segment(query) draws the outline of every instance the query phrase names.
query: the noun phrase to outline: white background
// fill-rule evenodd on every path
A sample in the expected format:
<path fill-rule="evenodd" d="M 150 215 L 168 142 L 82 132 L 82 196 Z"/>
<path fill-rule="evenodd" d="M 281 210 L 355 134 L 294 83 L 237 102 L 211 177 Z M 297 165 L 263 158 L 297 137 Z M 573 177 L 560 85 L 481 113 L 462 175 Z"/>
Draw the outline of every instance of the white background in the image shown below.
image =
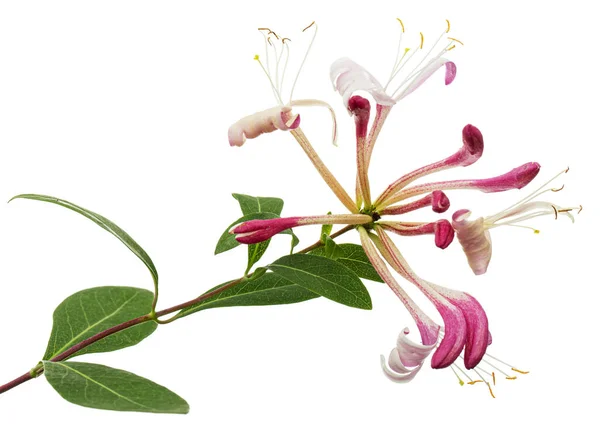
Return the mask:
<path fill-rule="evenodd" d="M 494 340 L 490 352 L 532 373 L 515 381 L 499 381 L 494 401 L 482 385 L 460 387 L 450 371 L 425 368 L 411 384 L 392 384 L 380 373 L 379 353 L 388 354 L 400 330 L 411 322 L 409 315 L 385 285 L 369 283 L 374 311 L 358 311 L 321 299 L 293 306 L 210 310 L 163 327 L 137 347 L 79 358 L 128 370 L 165 385 L 188 400 L 192 411 L 186 416 L 104 412 L 79 407 L 62 400 L 42 377 L 0 396 L 0 425 L 13 428 L 37 422 L 52 427 L 159 424 L 192 427 L 411 426 L 415 424 L 454 426 L 590 426 L 597 395 L 597 228 L 597 177 L 598 115 L 597 20 L 589 2 L 464 2 L 342 1 L 171 2 L 124 1 L 1 2 L 0 12 L 0 201 L 23 192 L 59 196 L 105 215 L 127 230 L 152 256 L 161 277 L 161 309 L 193 297 L 216 284 L 239 275 L 244 263 L 244 248 L 213 257 L 214 244 L 226 226 L 240 215 L 231 192 L 285 197 L 284 215 L 305 215 L 345 211 L 319 177 L 292 138 L 282 133 L 268 135 L 236 149 L 227 145 L 226 128 L 241 117 L 274 105 L 267 81 L 252 58 L 263 46 L 257 27 L 268 26 L 291 38 L 296 62 L 310 37 L 299 30 L 315 19 L 320 31 L 295 92 L 295 98 L 320 98 L 335 106 L 341 128 L 339 149 L 329 144 L 329 118 L 324 110 L 301 110 L 303 127 L 329 167 L 349 190 L 354 182 L 353 125 L 328 80 L 328 66 L 340 56 L 350 56 L 385 81 L 396 50 L 397 16 L 403 19 L 413 44 L 421 30 L 429 42 L 452 20 L 452 34 L 466 44 L 450 53 L 459 70 L 454 84 L 444 87 L 442 72 L 394 108 L 374 153 L 371 182 L 376 191 L 405 172 L 458 150 L 461 128 L 469 122 L 481 128 L 487 145 L 482 160 L 468 169 L 443 173 L 442 179 L 494 176 L 530 160 L 544 166 L 534 186 L 569 165 L 572 170 L 556 183 L 567 185 L 553 202 L 585 205 L 575 224 L 546 217 L 534 223 L 543 233 L 507 228 L 493 230 L 494 256 L 487 275 L 474 278 L 457 242 L 443 252 L 432 245 L 432 237 L 397 239 L 411 265 L 426 279 L 475 294 L 487 311 Z M 77 214 L 48 204 L 21 200 L 0 207 L 0 383 L 8 381 L 34 366 L 45 350 L 53 310 L 64 298 L 81 289 L 101 285 L 152 286 L 144 266 L 115 239 Z M 523 195 L 526 190 L 501 194 L 451 193 L 452 209 L 471 208 L 476 215 L 490 215 Z M 287 250 L 288 239 L 278 238 L 263 260 L 266 264 Z M 298 231 L 305 246 L 316 240 L 319 228 Z"/>

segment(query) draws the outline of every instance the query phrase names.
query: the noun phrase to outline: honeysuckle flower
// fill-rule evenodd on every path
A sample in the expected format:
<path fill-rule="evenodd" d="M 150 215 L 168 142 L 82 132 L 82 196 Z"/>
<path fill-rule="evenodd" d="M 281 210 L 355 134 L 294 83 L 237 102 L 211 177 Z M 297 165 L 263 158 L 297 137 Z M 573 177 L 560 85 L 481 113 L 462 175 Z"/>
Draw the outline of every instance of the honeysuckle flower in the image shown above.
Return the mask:
<path fill-rule="evenodd" d="M 415 52 L 407 49 L 400 55 L 404 27 L 401 21 L 402 31 L 396 60 L 388 82 L 384 87 L 366 70 L 347 58 L 336 61 L 332 67 L 330 76 L 347 110 L 353 118 L 356 135 L 356 176 L 354 200 L 325 166 L 300 128 L 291 110 L 273 110 L 259 117 L 271 119 L 257 124 L 251 120 L 239 128 L 249 129 L 248 138 L 277 129 L 288 128 L 349 214 L 253 220 L 234 226 L 231 231 L 239 242 L 251 244 L 265 240 L 286 229 L 306 225 L 329 224 L 345 224 L 345 230 L 357 229 L 364 252 L 380 276 L 404 305 L 416 324 L 421 342 L 409 338 L 409 328 L 402 330 L 388 360 L 381 356 L 383 371 L 388 378 L 396 382 L 408 382 L 414 378 L 431 354 L 431 367 L 437 369 L 450 367 L 463 385 L 462 374 L 468 384 L 485 383 L 493 396 L 492 386 L 496 381 L 496 372 L 504 374 L 507 379 L 515 379 L 508 371 L 524 373 L 485 353 L 492 342 L 486 313 L 480 303 L 470 294 L 431 283 L 414 272 L 388 233 L 392 232 L 403 237 L 433 234 L 435 246 L 443 249 L 449 246 L 456 235 L 476 273 L 486 266 L 491 252 L 488 229 L 503 225 L 516 226 L 517 222 L 548 214 L 571 216 L 571 208 L 563 208 L 549 203 L 532 201 L 538 196 L 553 189 L 539 189 L 519 202 L 495 215 L 469 222 L 467 210 L 455 211 L 451 222 L 447 219 L 428 221 L 397 221 L 397 216 L 427 208 L 438 214 L 446 213 L 451 201 L 444 191 L 468 189 L 489 193 L 521 189 L 530 183 L 541 169 L 537 162 L 528 162 L 503 174 L 483 179 L 464 179 L 416 184 L 412 183 L 431 174 L 452 168 L 469 166 L 482 157 L 484 147 L 482 133 L 473 125 L 466 125 L 462 131 L 462 146 L 452 155 L 417 169 L 396 179 L 372 202 L 368 172 L 372 150 L 393 104 L 412 92 L 442 66 L 446 66 L 446 84 L 451 83 L 456 74 L 456 66 L 442 56 L 460 42 L 450 37 L 437 54 L 430 55 L 450 29 L 450 24 L 433 46 L 405 77 L 396 90 L 390 93 L 386 88 L 413 58 Z M 395 278 L 390 268 L 421 291 L 435 307 L 442 322 L 438 324 L 416 304 Z M 359 90 L 365 91 L 377 102 L 375 117 L 369 127 L 371 108 L 369 100 L 353 93 Z M 271 82 L 272 90 L 277 93 L 280 84 Z M 418 50 L 423 48 L 423 35 Z"/>
<path fill-rule="evenodd" d="M 574 223 L 574 218 L 570 211 L 581 211 L 582 206 L 565 208 L 549 202 L 533 200 L 546 192 L 557 192 L 565 188 L 546 188 L 549 184 L 559 176 L 567 172 L 566 169 L 521 200 L 494 215 L 479 218 L 475 220 L 468 220 L 472 212 L 466 209 L 461 209 L 455 212 L 452 217 L 452 225 L 456 231 L 458 239 L 466 255 L 470 267 L 477 276 L 486 272 L 492 255 L 492 245 L 489 230 L 501 226 L 515 226 L 531 229 L 537 234 L 539 230 L 532 227 L 521 225 L 519 223 L 544 215 L 553 215 L 557 220 L 559 216 L 566 216 Z"/>

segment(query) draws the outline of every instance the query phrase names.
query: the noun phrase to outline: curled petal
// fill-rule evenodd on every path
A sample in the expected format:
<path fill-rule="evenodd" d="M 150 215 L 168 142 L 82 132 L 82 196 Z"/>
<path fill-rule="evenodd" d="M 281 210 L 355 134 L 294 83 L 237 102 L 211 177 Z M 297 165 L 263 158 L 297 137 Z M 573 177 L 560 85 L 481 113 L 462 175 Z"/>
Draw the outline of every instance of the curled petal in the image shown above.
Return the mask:
<path fill-rule="evenodd" d="M 338 91 L 343 98 L 344 105 L 349 109 L 349 101 L 354 92 L 361 90 L 369 93 L 379 105 L 389 106 L 395 104 L 394 99 L 387 95 L 382 86 L 373 75 L 361 66 L 348 58 L 340 58 L 331 65 L 330 72 L 330 78 L 335 90 Z"/>
<path fill-rule="evenodd" d="M 452 225 L 456 232 L 458 240 L 462 247 L 472 271 L 477 275 L 484 274 L 487 270 L 492 254 L 492 247 L 491 238 L 489 232 L 485 227 L 483 217 L 473 221 L 467 220 L 471 214 L 470 210 L 463 209 L 455 212 L 452 218 Z"/>
<path fill-rule="evenodd" d="M 229 142 L 230 146 L 242 146 L 247 138 L 252 139 L 257 137 L 264 133 L 269 133 L 277 130 L 281 130 L 285 131 L 298 128 L 300 121 L 300 116 L 292 113 L 290 106 L 279 106 L 252 114 L 241 119 L 230 127 L 228 131 Z"/>
<path fill-rule="evenodd" d="M 412 380 L 421 368 L 425 359 L 435 347 L 435 343 L 430 345 L 422 345 L 414 342 L 408 338 L 409 329 L 405 328 L 398 337 L 397 346 L 391 351 L 388 364 L 386 364 L 385 358 L 381 355 L 381 365 L 384 372 L 389 379 L 395 382 L 403 383 Z"/>
<path fill-rule="evenodd" d="M 437 70 L 443 66 L 446 66 L 445 81 L 445 85 L 452 83 L 456 76 L 456 64 L 442 57 L 430 61 L 417 75 L 399 95 L 394 98 L 395 101 L 399 101 L 414 91 L 433 75 Z"/>

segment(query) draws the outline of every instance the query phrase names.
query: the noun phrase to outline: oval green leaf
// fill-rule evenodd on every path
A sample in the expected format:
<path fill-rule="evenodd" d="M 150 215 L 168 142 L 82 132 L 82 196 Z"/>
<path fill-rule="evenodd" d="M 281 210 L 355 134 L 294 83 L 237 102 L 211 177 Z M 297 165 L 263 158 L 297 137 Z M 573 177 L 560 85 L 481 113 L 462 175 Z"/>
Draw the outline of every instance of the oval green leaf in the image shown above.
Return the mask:
<path fill-rule="evenodd" d="M 50 360 L 80 342 L 96 334 L 119 324 L 150 313 L 154 294 L 147 290 L 130 287 L 106 286 L 83 290 L 72 295 L 63 301 L 55 310 L 53 316 L 53 325 L 47 348 L 43 360 Z M 74 355 L 90 353 L 108 352 L 135 345 L 154 332 L 157 326 L 155 322 L 148 321 L 106 337 L 86 347 Z"/>
<path fill-rule="evenodd" d="M 372 304 L 369 293 L 357 275 L 350 269 L 337 261 L 323 257 L 307 254 L 292 254 L 281 258 L 271 264 L 267 267 L 276 274 L 311 291 L 336 302 L 352 307 L 363 309 L 372 309 Z"/>
<path fill-rule="evenodd" d="M 180 316 L 186 316 L 199 311 L 211 308 L 238 306 L 257 306 L 276 305 L 297 303 L 319 297 L 319 295 L 295 284 L 280 276 L 270 273 L 265 273 L 257 278 L 244 281 L 211 297 L 206 300 L 188 308 L 184 309 L 180 312 Z M 214 288 L 222 287 L 225 283 Z"/>
<path fill-rule="evenodd" d="M 106 410 L 158 413 L 185 414 L 189 412 L 189 406 L 186 401 L 168 389 L 149 380 L 129 372 L 97 364 L 74 362 L 57 362 L 43 361 L 45 377 L 50 384 L 65 400 L 81 406 Z"/>
<path fill-rule="evenodd" d="M 82 215 L 95 223 L 102 228 L 110 233 L 118 239 L 144 263 L 149 270 L 156 288 L 158 285 L 158 274 L 153 262 L 150 257 L 146 252 L 131 236 L 118 226 L 108 219 L 98 214 L 65 200 L 50 196 L 35 194 L 21 194 L 12 198 L 9 202 L 15 199 L 28 199 L 52 203 L 69 209 Z"/>
<path fill-rule="evenodd" d="M 361 278 L 383 283 L 384 282 L 372 265 L 362 246 L 349 243 L 344 244 L 337 244 L 336 251 L 332 253 L 328 252 L 327 246 L 320 247 L 310 252 L 310 254 L 331 258 L 347 267 L 357 274 Z"/>
<path fill-rule="evenodd" d="M 255 197 L 247 195 L 235 193 L 231 195 L 238 201 L 243 214 L 246 215 L 261 212 L 269 212 L 277 215 L 281 215 L 284 203 L 282 199 L 273 197 Z"/>

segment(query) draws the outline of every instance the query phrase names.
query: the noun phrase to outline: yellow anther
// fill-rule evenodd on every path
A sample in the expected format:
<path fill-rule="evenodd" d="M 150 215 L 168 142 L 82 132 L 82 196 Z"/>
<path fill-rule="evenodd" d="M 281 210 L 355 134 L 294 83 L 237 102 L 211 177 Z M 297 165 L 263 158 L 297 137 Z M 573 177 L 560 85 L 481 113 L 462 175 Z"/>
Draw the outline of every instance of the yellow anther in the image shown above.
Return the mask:
<path fill-rule="evenodd" d="M 506 379 L 509 380 L 515 380 L 518 378 L 515 376 L 507 376 Z"/>
<path fill-rule="evenodd" d="M 405 31 L 405 28 L 403 23 L 401 19 L 400 18 L 396 18 L 400 24 L 402 29 L 402 33 L 406 32 Z"/>
<path fill-rule="evenodd" d="M 518 373 L 523 374 L 527 374 L 530 372 L 528 371 L 524 371 L 514 368 L 512 368 L 510 369 Z"/>
<path fill-rule="evenodd" d="M 313 22 L 303 29 L 302 32 L 306 31 L 308 29 L 314 25 L 315 23 L 315 21 L 313 21 Z"/>
<path fill-rule="evenodd" d="M 405 56 L 407 52 L 408 53 L 410 50 L 411 49 L 407 47 L 406 49 L 405 47 Z"/>
<path fill-rule="evenodd" d="M 486 382 L 487 386 L 488 386 L 489 390 L 490 393 L 493 398 L 496 398 L 494 394 L 490 384 L 488 383 L 490 382 Z"/>
<path fill-rule="evenodd" d="M 461 41 L 455 38 L 449 37 L 448 36 L 448 40 L 451 40 L 460 44 L 464 46 L 464 43 Z"/>
<path fill-rule="evenodd" d="M 420 45 L 420 49 L 423 49 L 424 40 L 424 36 L 422 32 L 420 32 L 421 41 Z"/>
<path fill-rule="evenodd" d="M 581 204 L 580 207 L 578 211 L 578 215 L 582 210 L 583 208 Z"/>
<path fill-rule="evenodd" d="M 454 368 L 454 367 L 451 366 L 451 368 L 453 372 L 457 378 L 461 387 L 462 386 L 464 385 L 464 382 L 460 377 Z"/>
<path fill-rule="evenodd" d="M 457 45 L 453 45 L 451 46 L 446 50 L 449 51 L 455 48 L 456 46 Z"/>
<path fill-rule="evenodd" d="M 558 192 L 564 189 L 565 185 L 564 187 L 564 183 L 560 188 L 552 188 L 551 191 L 554 192 Z"/>
<path fill-rule="evenodd" d="M 253 59 L 257 61 L 261 61 L 260 60 L 258 53 L 257 55 L 255 55 Z"/>
<path fill-rule="evenodd" d="M 533 230 L 534 234 L 539 234 L 540 232 L 540 230 L 536 229 Z"/>
<path fill-rule="evenodd" d="M 265 27 L 259 27 L 258 30 L 261 31 L 266 31 L 271 32 L 271 30 L 269 28 Z"/>
<path fill-rule="evenodd" d="M 492 372 L 492 378 L 494 386 L 496 385 L 496 381 L 495 372 Z"/>
<path fill-rule="evenodd" d="M 450 21 L 446 19 L 447 24 L 447 28 L 446 33 L 448 33 L 449 32 L 451 27 L 450 25 Z"/>
<path fill-rule="evenodd" d="M 470 385 L 474 385 L 476 383 L 480 383 L 484 381 L 481 380 L 472 380 L 474 381 L 466 382 Z"/>

